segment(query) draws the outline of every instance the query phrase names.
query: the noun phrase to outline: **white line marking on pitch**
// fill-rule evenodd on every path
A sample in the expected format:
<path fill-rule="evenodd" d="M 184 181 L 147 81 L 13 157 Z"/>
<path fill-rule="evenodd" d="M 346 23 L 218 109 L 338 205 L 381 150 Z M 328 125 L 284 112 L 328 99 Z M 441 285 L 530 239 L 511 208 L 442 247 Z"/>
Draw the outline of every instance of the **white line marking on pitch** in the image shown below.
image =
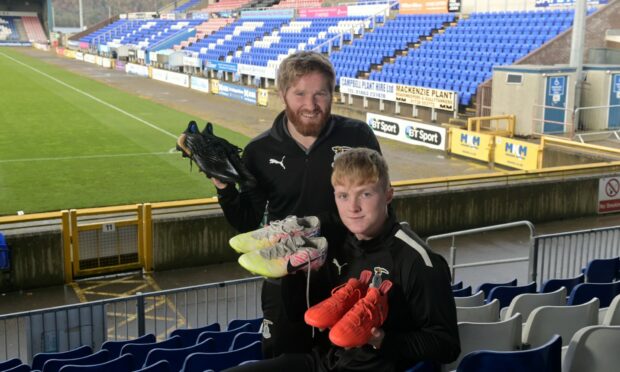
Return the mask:
<path fill-rule="evenodd" d="M 50 75 L 31 66 L 1 52 L 0 54 L 9 59 L 46 77 L 60 84 L 96 101 L 133 119 L 134 119 L 143 124 L 174 138 L 177 138 L 178 136 L 165 130 L 126 111 L 120 108 L 102 100 L 90 94 L 64 82 Z"/>
<path fill-rule="evenodd" d="M 58 157 L 34 158 L 14 159 L 0 160 L 0 164 L 5 163 L 27 162 L 36 161 L 47 161 L 70 160 L 92 159 L 107 158 L 129 157 L 140 156 L 151 156 L 170 155 L 174 153 L 168 151 L 166 152 L 138 153 L 128 154 L 117 154 L 95 155 L 74 156 Z"/>

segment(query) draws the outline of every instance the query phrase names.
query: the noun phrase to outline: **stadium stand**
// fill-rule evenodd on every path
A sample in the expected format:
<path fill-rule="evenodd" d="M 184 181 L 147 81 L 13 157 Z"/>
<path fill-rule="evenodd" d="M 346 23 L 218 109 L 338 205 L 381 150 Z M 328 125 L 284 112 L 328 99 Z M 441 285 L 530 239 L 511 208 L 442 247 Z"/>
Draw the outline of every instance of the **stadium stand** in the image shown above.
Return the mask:
<path fill-rule="evenodd" d="M 20 39 L 19 34 L 16 29 L 14 22 L 15 17 L 8 16 L 0 17 L 0 41 L 19 41 Z"/>
<path fill-rule="evenodd" d="M 385 58 L 393 58 L 399 51 L 406 50 L 411 43 L 419 43 L 422 38 L 431 35 L 432 31 L 441 28 L 444 24 L 454 20 L 454 14 L 412 15 L 404 15 L 398 14 L 394 20 L 387 20 L 382 27 L 377 27 L 374 32 L 370 32 L 360 39 L 353 40 L 351 44 L 343 46 L 341 50 L 331 55 L 331 60 L 336 70 L 337 77 L 357 77 L 360 72 L 370 72 L 369 78 L 384 81 L 404 83 L 407 76 L 398 69 L 394 69 L 394 65 L 385 64 L 381 71 L 371 71 L 371 65 L 382 65 Z"/>
<path fill-rule="evenodd" d="M 48 38 L 45 33 L 37 16 L 23 16 L 22 19 L 27 35 L 28 39 L 32 42 L 47 42 Z"/>
<path fill-rule="evenodd" d="M 200 24 L 196 28 L 196 34 L 195 36 L 183 41 L 179 44 L 174 46 L 174 50 L 180 50 L 192 45 L 198 41 L 203 39 L 208 36 L 217 31 L 223 27 L 235 21 L 235 19 L 231 17 L 225 18 L 217 18 L 211 19 Z"/>
<path fill-rule="evenodd" d="M 235 57 L 231 58 L 231 62 L 242 63 L 263 66 L 271 66 L 278 63 L 293 51 L 300 49 L 310 49 L 328 39 L 341 33 L 355 29 L 354 33 L 360 33 L 362 28 L 365 27 L 365 22 L 363 17 L 331 17 L 326 19 L 308 18 L 299 18 L 287 25 L 282 26 L 277 32 L 274 32 L 260 40 L 255 41 L 249 49 L 248 47 L 246 52 L 237 53 Z M 350 33 L 348 39 L 352 38 Z"/>
<path fill-rule="evenodd" d="M 238 49 L 244 47 L 267 34 L 271 33 L 282 25 L 286 20 L 280 19 L 242 18 L 224 27 L 205 38 L 186 48 L 188 50 L 198 52 L 201 59 L 206 61 L 213 60 L 225 60 L 230 61 L 233 57 L 229 55 Z"/>
<path fill-rule="evenodd" d="M 141 49 L 145 49 L 169 38 L 189 28 L 195 27 L 203 22 L 200 20 L 179 20 L 181 21 L 160 19 L 152 20 L 125 20 L 121 19 L 92 33 L 81 38 L 79 41 L 84 42 L 89 44 L 114 46 L 127 45 L 133 45 Z"/>
<path fill-rule="evenodd" d="M 472 13 L 468 19 L 459 20 L 455 27 L 446 27 L 444 32 L 435 34 L 430 41 L 423 40 L 418 48 L 408 48 L 404 56 L 396 56 L 394 64 L 385 64 L 380 71 L 371 72 L 369 79 L 418 86 L 457 91 L 462 105 L 469 105 L 478 85 L 491 77 L 493 66 L 511 64 L 542 45 L 571 26 L 573 14 L 567 10 L 555 11 L 520 11 L 485 13 Z"/>

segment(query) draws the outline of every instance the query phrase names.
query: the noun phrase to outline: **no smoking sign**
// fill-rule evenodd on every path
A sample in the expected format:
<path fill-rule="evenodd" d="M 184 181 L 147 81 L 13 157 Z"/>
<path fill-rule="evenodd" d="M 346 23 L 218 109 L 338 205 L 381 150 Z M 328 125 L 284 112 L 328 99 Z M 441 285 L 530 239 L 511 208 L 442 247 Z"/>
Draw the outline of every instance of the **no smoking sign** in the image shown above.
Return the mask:
<path fill-rule="evenodd" d="M 611 177 L 609 178 L 603 178 L 599 180 L 598 207 L 598 213 L 609 213 L 616 212 L 620 211 L 620 177 Z"/>

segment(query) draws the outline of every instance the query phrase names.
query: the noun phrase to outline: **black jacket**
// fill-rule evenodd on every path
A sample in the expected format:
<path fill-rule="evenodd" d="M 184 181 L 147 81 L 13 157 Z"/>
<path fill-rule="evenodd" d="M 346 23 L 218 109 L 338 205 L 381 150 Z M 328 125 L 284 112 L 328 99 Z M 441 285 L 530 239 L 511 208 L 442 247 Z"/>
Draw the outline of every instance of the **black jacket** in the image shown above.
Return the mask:
<path fill-rule="evenodd" d="M 330 119 L 314 144 L 307 152 L 292 139 L 286 127 L 286 117 L 282 111 L 275 119 L 272 128 L 253 139 L 244 150 L 243 159 L 248 169 L 257 178 L 257 187 L 239 192 L 233 185 L 218 191 L 219 202 L 229 223 L 240 232 L 255 230 L 262 221 L 266 204 L 269 221 L 283 219 L 289 215 L 306 216 L 337 212 L 330 180 L 333 160 L 336 154 L 349 148 L 366 147 L 380 151 L 379 143 L 369 126 L 363 122 L 332 114 Z"/>
<path fill-rule="evenodd" d="M 344 247 L 337 258 L 341 269 L 337 285 L 345 282 L 352 277 L 358 277 L 364 269 L 372 271 L 377 265 L 390 272 L 382 278 L 392 280 L 393 285 L 388 294 L 389 314 L 383 326 L 385 336 L 380 350 L 375 350 L 368 345 L 347 350 L 333 346 L 329 352 L 325 361 L 327 370 L 393 371 L 403 370 L 422 360 L 446 363 L 453 361 L 458 357 L 460 350 L 455 304 L 450 285 L 450 270 L 443 257 L 435 253 L 406 225 L 399 224 L 394 218 L 389 217 L 380 236 L 368 241 L 359 241 L 351 233 L 346 239 Z M 337 265 L 330 264 L 333 271 Z"/>

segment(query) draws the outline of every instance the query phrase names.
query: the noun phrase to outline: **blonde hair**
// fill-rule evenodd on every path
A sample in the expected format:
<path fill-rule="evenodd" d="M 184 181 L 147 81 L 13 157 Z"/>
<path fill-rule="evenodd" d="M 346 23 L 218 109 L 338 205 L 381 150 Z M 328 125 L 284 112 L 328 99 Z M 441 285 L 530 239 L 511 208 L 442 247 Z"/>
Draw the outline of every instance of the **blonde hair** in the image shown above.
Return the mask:
<path fill-rule="evenodd" d="M 285 94 L 292 84 L 301 77 L 313 72 L 319 72 L 327 78 L 330 88 L 330 92 L 333 92 L 335 88 L 335 74 L 334 69 L 330 61 L 327 57 L 320 53 L 309 51 L 302 51 L 293 54 L 284 59 L 279 66 L 277 77 L 277 87 L 281 94 Z"/>
<path fill-rule="evenodd" d="M 360 185 L 378 182 L 386 190 L 390 187 L 389 172 L 388 166 L 385 160 L 381 154 L 374 150 L 366 148 L 354 148 L 338 155 L 334 160 L 333 169 L 331 180 L 333 186 L 340 185 L 347 183 L 352 183 L 355 185 Z"/>

